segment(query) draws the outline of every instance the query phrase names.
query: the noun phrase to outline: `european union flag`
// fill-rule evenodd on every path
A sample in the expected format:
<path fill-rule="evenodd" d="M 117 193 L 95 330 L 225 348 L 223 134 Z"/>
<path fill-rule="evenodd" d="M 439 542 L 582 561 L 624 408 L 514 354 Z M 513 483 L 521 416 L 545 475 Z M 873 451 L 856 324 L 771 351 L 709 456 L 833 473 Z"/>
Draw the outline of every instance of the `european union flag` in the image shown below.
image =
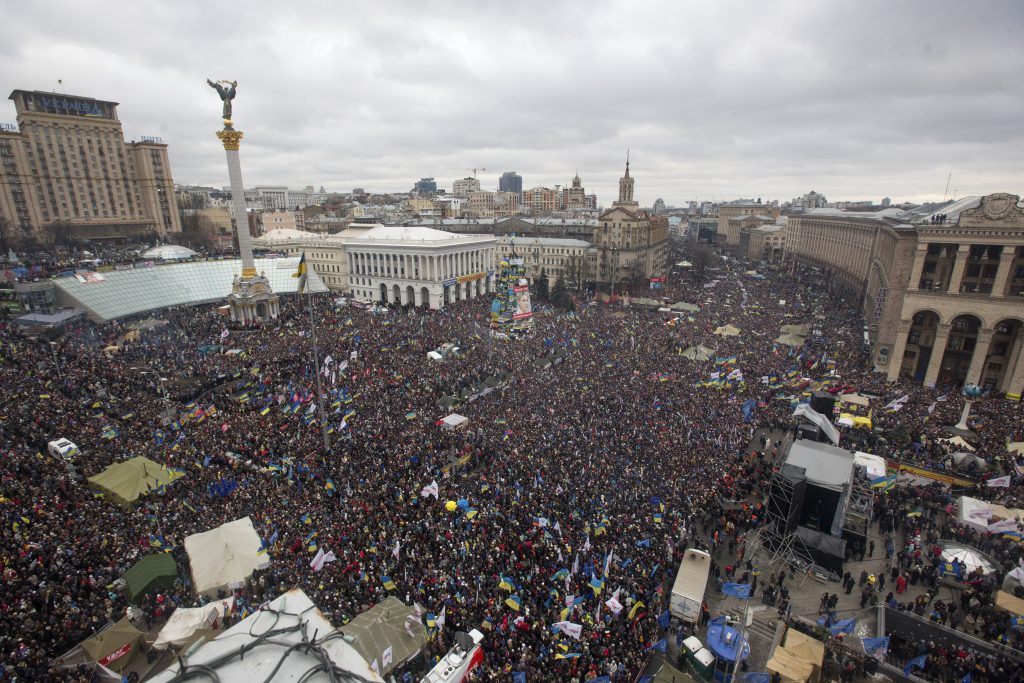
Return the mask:
<path fill-rule="evenodd" d="M 745 600 L 750 598 L 751 586 L 748 584 L 730 582 L 723 585 L 722 592 L 728 595 L 736 597 Z"/>
<path fill-rule="evenodd" d="M 670 623 L 671 615 L 669 610 L 665 610 L 658 616 L 658 623 L 661 628 L 666 629 L 669 627 Z"/>

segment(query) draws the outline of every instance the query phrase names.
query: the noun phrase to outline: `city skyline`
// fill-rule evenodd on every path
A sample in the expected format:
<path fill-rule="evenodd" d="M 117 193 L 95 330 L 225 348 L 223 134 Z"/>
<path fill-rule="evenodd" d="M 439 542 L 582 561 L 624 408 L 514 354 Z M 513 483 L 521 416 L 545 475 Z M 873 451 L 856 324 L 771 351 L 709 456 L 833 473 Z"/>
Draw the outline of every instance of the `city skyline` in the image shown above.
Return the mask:
<path fill-rule="evenodd" d="M 169 4 L 52 2 L 18 9 L 19 21 L 0 26 L 1 77 L 10 90 L 47 90 L 116 101 L 127 139 L 160 136 L 167 144 L 176 182 L 221 187 L 226 184 L 217 140 L 220 106 L 205 78 L 238 80 L 235 126 L 246 133 L 243 161 L 248 185 L 324 186 L 333 191 L 407 192 L 420 177 L 435 177 L 444 189 L 476 168 L 483 189 L 496 189 L 502 171 L 517 170 L 525 187 L 567 185 L 576 171 L 603 206 L 612 202 L 629 148 L 639 203 L 648 207 L 660 196 L 669 204 L 744 197 L 787 200 L 815 189 L 832 201 L 892 198 L 895 202 L 937 200 L 948 195 L 1020 192 L 1018 151 L 1024 138 L 1016 119 L 1024 99 L 1016 83 L 1024 58 L 1011 33 L 1024 17 L 1020 3 L 860 3 L 854 17 L 846 9 L 792 2 L 765 7 L 731 3 L 692 7 L 669 3 L 544 5 L 510 14 L 499 8 L 475 7 L 451 14 L 413 2 L 400 11 L 385 7 L 271 9 L 249 4 L 241 14 L 218 2 L 201 8 Z M 8 101 L 0 122 L 14 123 L 14 105 Z"/>

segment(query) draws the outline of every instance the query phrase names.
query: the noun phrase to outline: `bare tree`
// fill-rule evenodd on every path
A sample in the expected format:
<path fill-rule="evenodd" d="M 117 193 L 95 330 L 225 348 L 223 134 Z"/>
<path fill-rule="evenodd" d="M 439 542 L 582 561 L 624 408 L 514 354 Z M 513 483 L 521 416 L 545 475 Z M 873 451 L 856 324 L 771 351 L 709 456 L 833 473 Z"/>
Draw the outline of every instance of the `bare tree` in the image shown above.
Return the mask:
<path fill-rule="evenodd" d="M 566 280 L 566 287 L 575 291 L 580 291 L 584 289 L 586 285 L 586 260 L 584 254 L 574 254 L 569 256 L 566 269 L 562 279 Z"/>
<path fill-rule="evenodd" d="M 711 249 L 704 245 L 699 245 L 694 251 L 692 257 L 693 268 L 692 269 L 695 281 L 699 284 L 703 282 L 707 275 L 707 270 L 712 267 L 717 263 L 717 257 Z"/>

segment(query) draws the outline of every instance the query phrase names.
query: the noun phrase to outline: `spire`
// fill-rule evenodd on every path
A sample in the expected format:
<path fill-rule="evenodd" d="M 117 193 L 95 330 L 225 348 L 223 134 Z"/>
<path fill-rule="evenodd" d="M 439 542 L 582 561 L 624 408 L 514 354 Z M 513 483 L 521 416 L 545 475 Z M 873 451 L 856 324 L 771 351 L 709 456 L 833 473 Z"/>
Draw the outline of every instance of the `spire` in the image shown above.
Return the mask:
<path fill-rule="evenodd" d="M 634 180 L 630 177 L 629 170 L 629 150 L 627 150 L 625 174 L 619 181 L 619 197 L 617 202 L 613 202 L 613 205 L 620 205 L 635 206 L 634 195 Z"/>
<path fill-rule="evenodd" d="M 629 178 L 629 149 L 627 148 L 626 162 L 625 169 L 625 178 Z"/>

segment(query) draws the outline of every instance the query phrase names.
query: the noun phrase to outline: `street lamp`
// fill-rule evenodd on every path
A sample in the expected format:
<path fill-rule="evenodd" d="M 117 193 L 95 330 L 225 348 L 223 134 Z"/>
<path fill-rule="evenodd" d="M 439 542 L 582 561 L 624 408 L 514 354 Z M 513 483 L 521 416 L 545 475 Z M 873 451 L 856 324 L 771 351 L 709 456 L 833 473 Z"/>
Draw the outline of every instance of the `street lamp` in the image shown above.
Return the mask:
<path fill-rule="evenodd" d="M 618 262 L 617 257 L 618 245 L 614 243 L 611 247 L 613 256 L 613 260 L 610 284 L 610 290 L 611 298 L 614 299 L 614 287 L 617 274 L 617 268 Z"/>
<path fill-rule="evenodd" d="M 63 378 L 61 368 L 57 357 L 55 348 L 56 346 L 56 342 L 50 340 L 49 344 L 55 368 L 56 368 L 58 377 L 62 382 Z"/>

